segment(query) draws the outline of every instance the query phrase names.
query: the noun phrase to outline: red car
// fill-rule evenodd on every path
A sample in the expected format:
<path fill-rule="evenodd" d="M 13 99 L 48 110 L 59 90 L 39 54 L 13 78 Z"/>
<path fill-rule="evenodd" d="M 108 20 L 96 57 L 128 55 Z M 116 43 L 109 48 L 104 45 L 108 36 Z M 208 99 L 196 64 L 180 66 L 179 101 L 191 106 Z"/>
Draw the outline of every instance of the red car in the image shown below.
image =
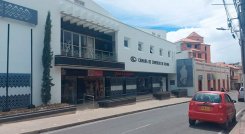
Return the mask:
<path fill-rule="evenodd" d="M 230 96 L 228 94 L 224 92 L 214 91 L 201 91 L 196 93 L 192 99 L 189 104 L 189 112 L 188 110 L 189 122 L 190 126 L 195 125 L 196 121 L 202 121 L 213 122 L 221 124 L 225 129 L 229 127 L 229 125 L 231 122 L 235 123 L 236 121 L 236 110 L 234 104 L 237 101 L 232 100 Z"/>

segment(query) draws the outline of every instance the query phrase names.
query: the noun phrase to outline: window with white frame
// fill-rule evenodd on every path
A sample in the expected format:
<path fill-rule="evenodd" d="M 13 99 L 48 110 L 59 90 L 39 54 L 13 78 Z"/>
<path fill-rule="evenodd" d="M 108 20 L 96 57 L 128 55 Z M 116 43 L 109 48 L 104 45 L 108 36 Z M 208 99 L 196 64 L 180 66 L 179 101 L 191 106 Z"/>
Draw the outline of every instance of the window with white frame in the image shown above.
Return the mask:
<path fill-rule="evenodd" d="M 125 48 L 129 48 L 129 38 L 124 38 L 124 46 Z"/>
<path fill-rule="evenodd" d="M 138 44 L 138 51 L 143 51 L 143 44 L 144 43 L 140 42 Z"/>
<path fill-rule="evenodd" d="M 154 46 L 151 45 L 150 48 L 150 53 L 153 54 L 154 52 Z"/>
<path fill-rule="evenodd" d="M 164 49 L 160 48 L 159 53 L 160 56 L 163 56 L 163 50 Z"/>

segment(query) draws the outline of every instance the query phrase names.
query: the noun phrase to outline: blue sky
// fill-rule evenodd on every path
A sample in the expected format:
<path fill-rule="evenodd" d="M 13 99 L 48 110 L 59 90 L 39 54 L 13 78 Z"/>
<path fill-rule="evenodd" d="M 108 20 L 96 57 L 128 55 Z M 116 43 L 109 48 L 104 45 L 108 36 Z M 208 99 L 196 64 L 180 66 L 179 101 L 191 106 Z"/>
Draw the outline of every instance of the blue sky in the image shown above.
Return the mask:
<path fill-rule="evenodd" d="M 183 3 L 183 0 L 118 0 L 93 0 L 96 2 L 110 13 L 117 19 L 131 26 L 164 30 L 168 32 L 167 37 L 168 40 L 174 42 L 180 39 L 187 37 L 193 30 L 205 38 L 205 43 L 211 45 L 211 53 L 213 62 L 228 62 L 226 63 L 238 62 L 241 60 L 240 55 L 240 48 L 238 44 L 238 41 L 233 39 L 229 31 L 217 31 L 216 28 L 219 27 L 227 28 L 226 16 L 225 11 L 223 6 L 215 6 L 211 4 L 222 3 L 222 0 L 185 0 Z M 235 17 L 235 13 L 232 7 L 229 7 L 231 14 Z M 232 0 L 225 0 L 229 3 L 232 3 Z"/>

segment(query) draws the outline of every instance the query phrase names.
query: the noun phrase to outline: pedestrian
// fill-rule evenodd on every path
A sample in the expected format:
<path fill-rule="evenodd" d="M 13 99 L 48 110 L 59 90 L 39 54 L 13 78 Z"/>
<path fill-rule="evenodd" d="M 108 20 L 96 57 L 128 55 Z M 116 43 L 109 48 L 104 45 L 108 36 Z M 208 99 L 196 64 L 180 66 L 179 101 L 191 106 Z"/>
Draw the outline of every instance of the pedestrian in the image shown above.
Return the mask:
<path fill-rule="evenodd" d="M 222 87 L 221 92 L 225 92 L 224 87 L 223 89 Z"/>

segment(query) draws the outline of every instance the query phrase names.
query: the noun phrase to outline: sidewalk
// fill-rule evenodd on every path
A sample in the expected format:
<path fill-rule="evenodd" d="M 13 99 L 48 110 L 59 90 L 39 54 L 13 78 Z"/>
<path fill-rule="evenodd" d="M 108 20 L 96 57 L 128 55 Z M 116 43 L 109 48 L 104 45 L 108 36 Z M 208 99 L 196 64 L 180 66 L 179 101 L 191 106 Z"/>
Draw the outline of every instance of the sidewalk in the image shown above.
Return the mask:
<path fill-rule="evenodd" d="M 236 125 L 229 134 L 245 134 L 245 110 L 244 108 L 240 116 L 243 116 L 241 118 Z"/>
<path fill-rule="evenodd" d="M 134 104 L 110 108 L 106 108 L 84 109 L 80 109 L 79 107 L 75 114 L 64 115 L 60 116 L 45 118 L 26 121 L 18 122 L 14 123 L 0 124 L 0 132 L 4 134 L 9 134 L 30 133 L 36 133 L 43 132 L 49 130 L 53 130 L 62 128 L 81 124 L 90 122 L 119 116 L 133 113 L 162 107 L 166 106 L 179 104 L 184 103 L 190 101 L 190 98 L 170 98 L 172 99 L 162 100 L 149 100 L 145 101 L 137 102 Z"/>

